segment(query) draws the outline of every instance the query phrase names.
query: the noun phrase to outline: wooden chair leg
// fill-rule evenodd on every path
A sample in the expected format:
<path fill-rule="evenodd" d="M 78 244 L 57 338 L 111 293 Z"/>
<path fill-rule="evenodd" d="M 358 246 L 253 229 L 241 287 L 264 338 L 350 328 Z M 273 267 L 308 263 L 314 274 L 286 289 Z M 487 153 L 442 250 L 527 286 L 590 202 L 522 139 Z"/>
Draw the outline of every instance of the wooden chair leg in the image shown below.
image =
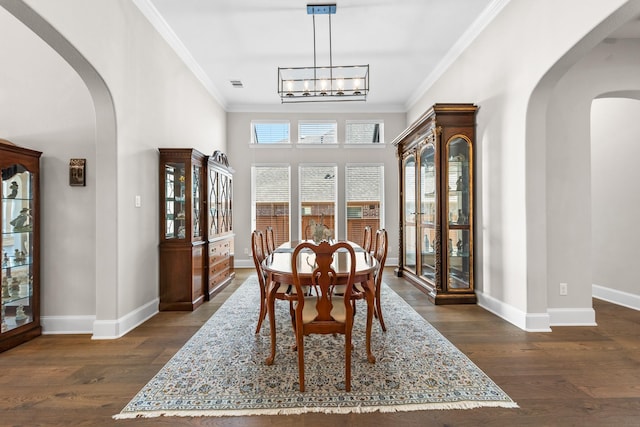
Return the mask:
<path fill-rule="evenodd" d="M 351 342 L 351 334 L 348 330 L 345 334 L 345 364 L 346 362 L 345 371 L 345 388 L 346 392 L 350 392 L 351 388 L 351 351 L 352 347 Z"/>
<path fill-rule="evenodd" d="M 305 391 L 305 386 L 304 363 L 304 339 L 302 333 L 297 333 L 297 337 L 296 341 L 297 345 L 298 363 L 300 389 L 301 393 Z"/>
<path fill-rule="evenodd" d="M 382 314 L 379 290 L 375 291 L 377 292 L 375 300 L 376 306 L 376 316 L 378 319 L 382 328 L 383 332 L 387 331 Z"/>
<path fill-rule="evenodd" d="M 266 317 L 267 311 L 267 307 L 266 298 L 262 296 L 261 300 L 259 316 L 255 332 L 255 334 L 258 334 L 261 328 L 263 321 Z"/>

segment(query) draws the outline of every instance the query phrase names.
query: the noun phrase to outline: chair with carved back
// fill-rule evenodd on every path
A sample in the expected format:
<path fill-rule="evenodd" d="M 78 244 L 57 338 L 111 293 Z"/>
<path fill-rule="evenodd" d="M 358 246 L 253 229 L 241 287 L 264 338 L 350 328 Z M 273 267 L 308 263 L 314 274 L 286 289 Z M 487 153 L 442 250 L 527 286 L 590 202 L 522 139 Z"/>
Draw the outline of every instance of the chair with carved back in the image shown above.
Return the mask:
<path fill-rule="evenodd" d="M 354 291 L 353 285 L 356 261 L 354 249 L 348 242 L 339 242 L 332 245 L 326 240 L 317 245 L 311 242 L 307 242 L 297 245 L 294 251 L 291 264 L 296 295 L 294 305 L 294 329 L 296 337 L 296 347 L 298 355 L 298 363 L 300 391 L 305 391 L 305 370 L 304 337 L 311 334 L 343 334 L 345 338 L 345 388 L 347 392 L 351 390 L 351 352 L 352 348 L 351 337 L 353 325 L 353 309 L 351 296 Z M 344 291 L 339 295 L 334 293 L 337 283 L 337 275 L 332 266 L 334 255 L 339 250 L 345 250 L 350 264 L 350 268 L 346 284 L 342 284 Z M 299 269 L 306 265 L 310 265 L 313 269 L 311 275 L 303 278 L 299 273 Z M 310 285 L 310 292 L 305 296 L 305 285 Z"/>
<path fill-rule="evenodd" d="M 376 259 L 376 269 L 374 273 L 374 278 L 375 310 L 374 315 L 379 320 L 382 330 L 386 333 L 386 326 L 383 319 L 380 299 L 382 282 L 383 271 L 387 257 L 388 243 L 388 237 L 386 229 L 378 229 L 373 240 L 373 249 L 369 254 Z M 364 288 L 361 283 L 357 283 L 353 286 L 356 290 L 352 298 L 354 301 L 364 298 Z M 355 303 L 354 305 L 354 313 L 355 311 Z"/>
<path fill-rule="evenodd" d="M 252 255 L 257 275 L 260 291 L 260 308 L 258 321 L 255 334 L 259 332 L 263 321 L 267 314 L 266 285 L 267 278 L 262 267 L 262 263 L 266 257 L 263 233 L 259 230 L 254 230 L 251 237 Z"/>
<path fill-rule="evenodd" d="M 293 316 L 292 305 L 292 301 L 290 297 L 291 291 L 291 287 L 269 286 L 273 284 L 268 283 L 268 276 L 262 268 L 262 262 L 270 255 L 266 253 L 264 235 L 259 229 L 252 232 L 252 251 L 255 268 L 257 273 L 260 290 L 261 303 L 260 307 L 259 318 L 255 333 L 259 332 L 263 321 L 269 311 L 267 293 L 272 292 L 275 299 L 290 301 L 290 308 L 291 316 Z M 274 331 L 270 331 L 273 339 Z"/>
<path fill-rule="evenodd" d="M 386 332 L 386 327 L 383 319 L 380 300 L 382 281 L 383 272 L 387 256 L 388 246 L 388 235 L 386 229 L 378 229 L 376 233 L 374 241 L 375 242 L 374 246 L 373 255 L 376 259 L 377 263 L 376 271 L 374 276 L 375 284 L 375 299 L 376 309 L 375 313 L 380 323 L 382 330 Z"/>
<path fill-rule="evenodd" d="M 272 254 L 275 250 L 275 245 L 274 232 L 272 227 L 271 226 L 267 226 L 265 232 L 265 237 L 266 251 L 267 255 L 268 255 Z"/>
<path fill-rule="evenodd" d="M 371 251 L 372 241 L 372 230 L 371 226 L 365 226 L 363 232 L 363 240 L 362 247 L 366 252 L 370 252 Z"/>

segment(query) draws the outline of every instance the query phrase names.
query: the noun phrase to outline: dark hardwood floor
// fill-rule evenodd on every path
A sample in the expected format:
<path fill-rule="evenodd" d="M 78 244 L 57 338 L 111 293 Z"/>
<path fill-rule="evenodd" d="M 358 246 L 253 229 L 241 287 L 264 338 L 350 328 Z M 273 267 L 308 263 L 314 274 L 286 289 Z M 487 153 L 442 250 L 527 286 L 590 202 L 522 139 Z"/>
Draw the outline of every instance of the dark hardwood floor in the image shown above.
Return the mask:
<path fill-rule="evenodd" d="M 207 417 L 194 418 L 168 417 L 116 421 L 112 418 L 198 329 L 253 270 L 240 269 L 232 285 L 194 312 L 162 312 L 122 338 L 115 340 L 91 340 L 89 335 L 46 335 L 0 354 L 0 426 L 282 426 L 287 427 L 392 426 L 640 426 L 640 312 L 594 299 L 598 327 L 554 327 L 552 333 L 527 333 L 474 305 L 434 306 L 428 302 L 424 294 L 403 280 L 393 276 L 391 269 L 387 269 L 385 281 L 489 376 L 519 404 L 519 409 L 483 408 L 479 409 L 336 415 L 309 414 L 297 416 Z"/>

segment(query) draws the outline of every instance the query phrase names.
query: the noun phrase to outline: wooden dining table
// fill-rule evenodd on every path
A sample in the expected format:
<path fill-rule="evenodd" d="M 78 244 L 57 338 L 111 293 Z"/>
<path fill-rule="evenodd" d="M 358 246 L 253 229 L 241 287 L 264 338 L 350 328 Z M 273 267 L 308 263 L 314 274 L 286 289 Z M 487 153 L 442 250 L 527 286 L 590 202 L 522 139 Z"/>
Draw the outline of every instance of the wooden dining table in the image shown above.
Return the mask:
<path fill-rule="evenodd" d="M 293 252 L 296 246 L 304 241 L 289 241 L 279 246 L 271 255 L 267 256 L 263 262 L 263 268 L 267 275 L 267 310 L 270 324 L 271 354 L 266 360 L 266 365 L 271 365 L 275 359 L 276 347 L 275 302 L 277 292 L 280 286 L 294 286 L 291 264 Z M 373 256 L 355 243 L 349 242 L 353 246 L 356 257 L 356 263 L 354 285 L 360 283 L 364 289 L 365 299 L 367 304 L 366 337 L 366 348 L 367 358 L 370 363 L 375 363 L 375 358 L 371 350 L 371 338 L 372 322 L 375 310 L 375 285 L 374 278 L 377 262 Z M 337 284 L 347 284 L 350 267 L 350 259 L 346 250 L 337 252 L 334 257 L 333 267 L 337 274 Z M 298 274 L 303 286 L 310 285 L 313 268 L 313 262 L 300 262 L 298 266 Z"/>

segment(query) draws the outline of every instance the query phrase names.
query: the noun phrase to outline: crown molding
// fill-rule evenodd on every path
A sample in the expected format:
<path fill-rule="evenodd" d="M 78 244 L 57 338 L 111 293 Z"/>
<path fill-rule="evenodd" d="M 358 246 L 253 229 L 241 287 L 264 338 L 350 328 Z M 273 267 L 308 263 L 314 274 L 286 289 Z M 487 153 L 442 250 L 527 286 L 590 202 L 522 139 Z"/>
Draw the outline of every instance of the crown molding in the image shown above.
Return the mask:
<path fill-rule="evenodd" d="M 511 0 L 494 0 L 478 17 L 462 36 L 458 40 L 417 89 L 414 95 L 408 101 L 404 109 L 408 111 L 424 96 L 427 91 L 445 72 L 455 61 L 469 46 L 487 26 Z"/>
<path fill-rule="evenodd" d="M 174 51 L 206 89 L 222 107 L 226 111 L 228 106 L 226 101 L 216 88 L 205 72 L 193 57 L 189 50 L 185 46 L 158 11 L 156 7 L 152 4 L 150 0 L 132 0 L 136 6 Z"/>

